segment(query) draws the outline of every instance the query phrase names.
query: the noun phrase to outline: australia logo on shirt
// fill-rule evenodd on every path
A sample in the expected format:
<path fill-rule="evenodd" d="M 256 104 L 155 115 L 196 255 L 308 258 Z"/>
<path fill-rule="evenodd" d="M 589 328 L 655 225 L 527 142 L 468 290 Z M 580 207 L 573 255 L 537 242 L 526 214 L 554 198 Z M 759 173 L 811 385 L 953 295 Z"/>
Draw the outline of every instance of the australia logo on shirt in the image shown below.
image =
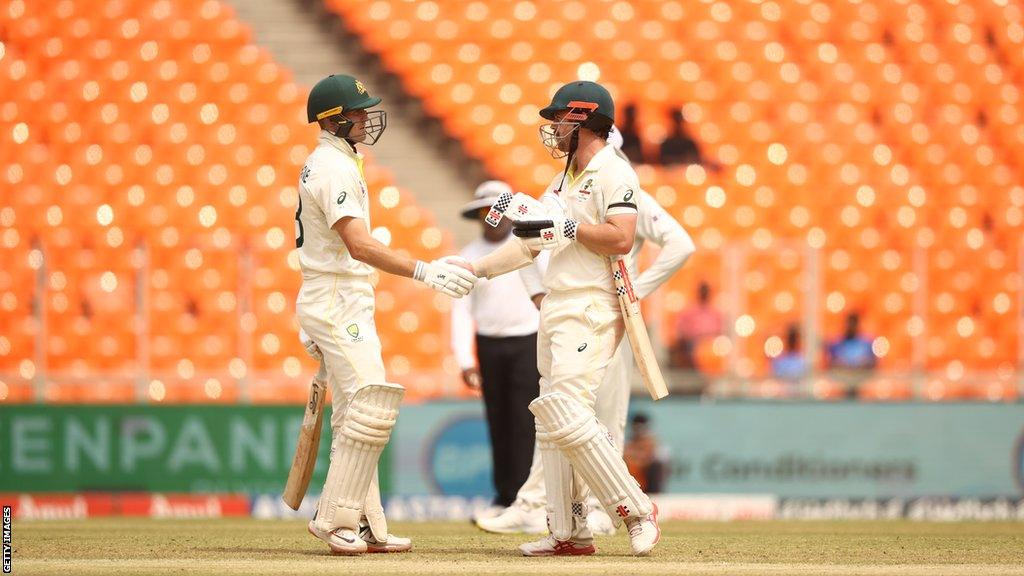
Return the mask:
<path fill-rule="evenodd" d="M 586 202 L 590 197 L 592 193 L 593 178 L 588 178 L 580 189 L 577 193 L 575 197 L 575 201 L 582 203 Z"/>
<path fill-rule="evenodd" d="M 362 337 L 360 335 L 360 330 L 358 324 L 352 323 L 346 327 L 346 330 L 352 339 L 352 342 L 358 342 L 362 341 Z"/>

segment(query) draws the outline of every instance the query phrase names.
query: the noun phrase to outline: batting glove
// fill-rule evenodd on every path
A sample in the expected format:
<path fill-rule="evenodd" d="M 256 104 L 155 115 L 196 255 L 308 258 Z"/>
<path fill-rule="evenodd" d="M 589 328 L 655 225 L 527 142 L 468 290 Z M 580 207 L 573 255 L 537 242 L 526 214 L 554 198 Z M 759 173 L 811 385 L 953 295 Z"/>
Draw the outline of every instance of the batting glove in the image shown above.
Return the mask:
<path fill-rule="evenodd" d="M 467 270 L 455 264 L 441 260 L 436 260 L 429 263 L 417 260 L 413 278 L 426 284 L 430 287 L 453 298 L 460 298 L 468 294 L 472 290 L 478 278 Z"/>
<path fill-rule="evenodd" d="M 573 219 L 550 219 L 546 220 L 536 220 L 513 222 L 513 234 L 523 240 L 527 247 L 534 251 L 547 250 L 558 250 L 575 241 L 578 223 Z"/>
<path fill-rule="evenodd" d="M 304 330 L 300 328 L 299 333 L 299 338 L 310 357 L 319 362 L 323 360 L 323 355 L 317 344 L 309 336 Z"/>

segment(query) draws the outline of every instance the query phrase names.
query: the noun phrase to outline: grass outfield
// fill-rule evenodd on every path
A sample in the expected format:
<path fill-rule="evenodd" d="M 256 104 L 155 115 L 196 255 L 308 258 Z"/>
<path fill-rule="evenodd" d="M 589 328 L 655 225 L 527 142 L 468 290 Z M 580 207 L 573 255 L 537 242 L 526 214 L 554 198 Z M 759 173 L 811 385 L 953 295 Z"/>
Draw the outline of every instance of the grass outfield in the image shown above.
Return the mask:
<path fill-rule="evenodd" d="M 598 555 L 586 558 L 522 558 L 515 550 L 525 537 L 486 535 L 466 523 L 397 523 L 390 528 L 396 533 L 414 538 L 412 553 L 355 557 L 331 557 L 324 545 L 306 533 L 304 523 L 295 521 L 96 519 L 79 521 L 17 522 L 13 526 L 14 574 L 139 574 L 179 574 L 189 576 L 220 574 L 360 574 L 370 576 L 393 574 L 528 574 L 543 576 L 559 574 L 803 574 L 864 575 L 1024 574 L 1024 523 L 816 522 L 663 523 L 663 540 L 648 559 L 629 556 L 628 538 L 623 534 L 597 539 Z"/>

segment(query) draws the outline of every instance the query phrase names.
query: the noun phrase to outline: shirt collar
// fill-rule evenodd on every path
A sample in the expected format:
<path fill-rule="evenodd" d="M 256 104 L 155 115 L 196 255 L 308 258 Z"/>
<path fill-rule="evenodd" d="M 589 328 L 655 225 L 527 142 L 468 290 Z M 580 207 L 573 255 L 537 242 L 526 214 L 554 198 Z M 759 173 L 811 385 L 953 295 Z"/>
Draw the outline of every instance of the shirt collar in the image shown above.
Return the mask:
<path fill-rule="evenodd" d="M 615 154 L 613 145 L 609 143 L 595 154 L 591 159 L 584 171 L 585 172 L 598 170 L 603 166 L 610 156 L 614 156 Z"/>
<path fill-rule="evenodd" d="M 581 172 L 574 174 L 570 173 L 571 181 L 576 181 L 586 172 L 591 172 L 599 170 L 607 161 L 610 156 L 615 156 L 615 150 L 613 145 L 609 143 L 592 156 L 588 164 Z"/>
<path fill-rule="evenodd" d="M 318 138 L 321 143 L 327 144 L 337 149 L 348 156 L 356 160 L 362 160 L 363 156 L 355 150 L 354 146 L 349 143 L 348 141 L 338 137 L 325 130 L 321 130 Z"/>

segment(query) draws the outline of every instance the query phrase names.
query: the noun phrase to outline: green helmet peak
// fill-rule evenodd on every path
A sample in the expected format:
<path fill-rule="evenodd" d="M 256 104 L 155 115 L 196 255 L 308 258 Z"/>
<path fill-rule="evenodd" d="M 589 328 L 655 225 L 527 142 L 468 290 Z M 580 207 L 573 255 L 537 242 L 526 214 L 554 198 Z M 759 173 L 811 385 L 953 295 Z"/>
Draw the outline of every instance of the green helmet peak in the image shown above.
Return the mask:
<path fill-rule="evenodd" d="M 593 125 L 606 123 L 610 127 L 614 122 L 615 112 L 613 99 L 607 89 L 595 82 L 579 80 L 564 85 L 557 90 L 548 106 L 540 110 L 540 115 L 547 120 L 555 120 L 555 114 L 560 111 L 569 110 L 579 113 L 582 117 L 564 118 L 565 121 L 576 121 L 589 128 Z"/>
<path fill-rule="evenodd" d="M 371 96 L 361 82 L 352 76 L 343 74 L 333 74 L 319 81 L 311 90 L 307 102 L 307 122 L 312 123 L 336 115 L 348 110 L 369 108 L 377 105 L 381 102 L 381 98 Z"/>

